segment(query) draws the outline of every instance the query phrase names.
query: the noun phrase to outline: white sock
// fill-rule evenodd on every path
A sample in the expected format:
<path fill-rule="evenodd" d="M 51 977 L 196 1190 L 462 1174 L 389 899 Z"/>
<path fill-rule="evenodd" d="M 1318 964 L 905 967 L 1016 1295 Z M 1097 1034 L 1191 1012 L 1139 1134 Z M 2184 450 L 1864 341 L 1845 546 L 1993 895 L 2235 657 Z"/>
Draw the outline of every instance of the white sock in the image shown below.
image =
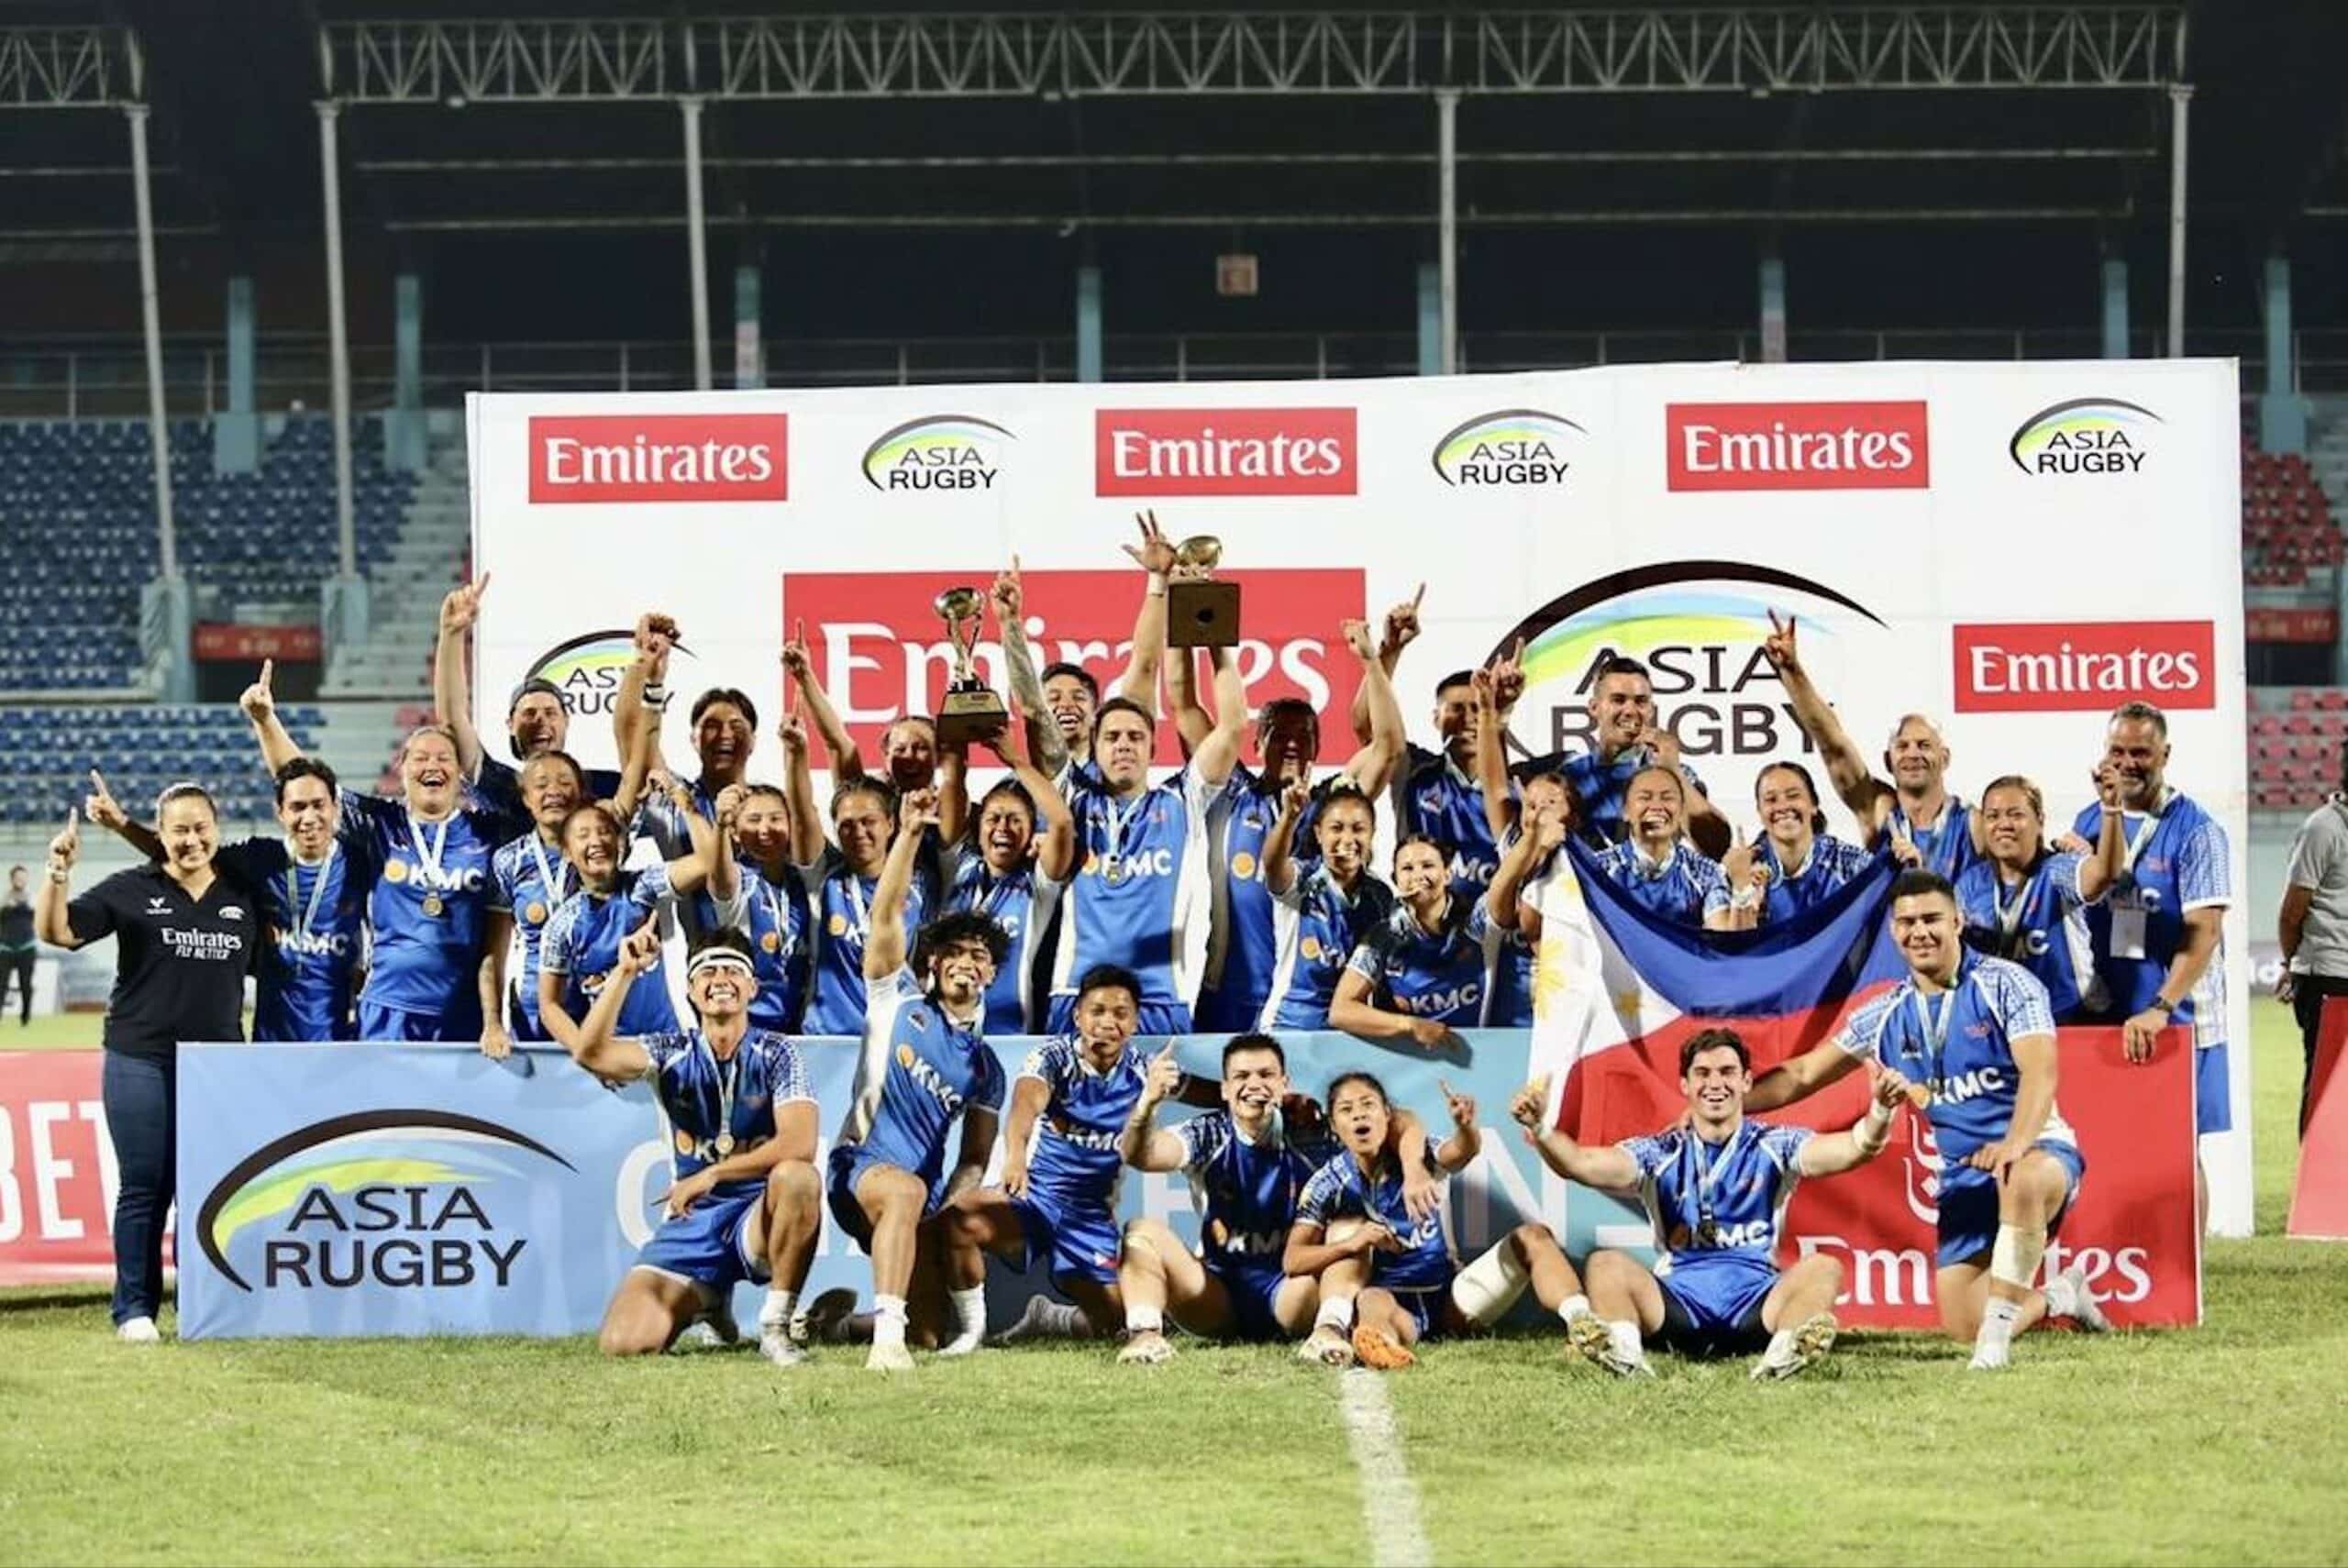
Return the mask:
<path fill-rule="evenodd" d="M 1163 1333 L 1163 1312 L 1160 1307 L 1129 1304 L 1126 1309 L 1125 1317 L 1127 1330 L 1131 1334 Z"/>
<path fill-rule="evenodd" d="M 1592 1309 L 1586 1295 L 1577 1293 L 1560 1304 L 1556 1313 L 1562 1320 L 1569 1323 L 1579 1317 L 1590 1314 Z"/>
<path fill-rule="evenodd" d="M 1976 1340 L 1976 1361 L 1986 1359 L 2001 1363 L 2006 1360 L 2015 1325 L 2021 1313 L 2021 1303 L 1993 1296 L 1988 1300 Z"/>
<path fill-rule="evenodd" d="M 1613 1320 L 1607 1324 L 1609 1334 L 1618 1353 L 1625 1360 L 1635 1363 L 1645 1359 L 1639 1325 L 1634 1320 Z"/>
<path fill-rule="evenodd" d="M 1351 1297 L 1341 1297 L 1325 1299 L 1320 1305 L 1315 1320 L 1315 1328 L 1329 1327 L 1341 1333 L 1349 1332 L 1355 1318 L 1355 1299 Z"/>
<path fill-rule="evenodd" d="M 759 1315 L 759 1321 L 762 1330 L 783 1327 L 791 1321 L 796 1313 L 797 1291 L 770 1287 Z"/>
<path fill-rule="evenodd" d="M 898 1295 L 876 1294 L 873 1330 L 874 1345 L 904 1345 L 907 1325 L 907 1303 L 905 1297 Z"/>
<path fill-rule="evenodd" d="M 2047 1316 L 2060 1318 L 2076 1318 L 2079 1312 L 2078 1289 L 2074 1277 L 2066 1273 L 2058 1274 L 2048 1279 L 2043 1288 L 2047 1303 Z"/>
<path fill-rule="evenodd" d="M 1795 1331 L 1789 1327 L 1775 1331 L 1762 1359 L 1770 1364 L 1781 1364 L 1791 1358 L 1795 1344 Z"/>
<path fill-rule="evenodd" d="M 983 1339 L 986 1326 L 985 1289 L 982 1285 L 969 1289 L 949 1291 L 949 1296 L 958 1330 L 958 1338 L 975 1341 Z"/>

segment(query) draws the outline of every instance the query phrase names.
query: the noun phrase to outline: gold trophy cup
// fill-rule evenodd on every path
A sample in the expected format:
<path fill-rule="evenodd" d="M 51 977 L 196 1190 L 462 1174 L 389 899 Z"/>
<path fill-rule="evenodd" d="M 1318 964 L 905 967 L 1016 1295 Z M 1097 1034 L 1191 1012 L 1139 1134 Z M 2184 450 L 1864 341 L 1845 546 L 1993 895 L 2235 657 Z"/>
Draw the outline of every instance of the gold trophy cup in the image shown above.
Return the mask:
<path fill-rule="evenodd" d="M 962 586 L 939 592 L 933 605 L 955 650 L 955 669 L 934 723 L 940 745 L 967 746 L 970 742 L 989 740 L 1003 732 L 1010 719 L 1003 701 L 974 671 L 972 653 L 986 600 L 976 588 Z"/>
<path fill-rule="evenodd" d="M 1207 575 L 1220 560 L 1224 544 L 1217 536 L 1201 535 L 1185 538 L 1176 547 L 1176 574 L 1169 576 L 1168 590 L 1168 646 L 1185 648 L 1235 646 L 1239 640 L 1240 589 L 1236 583 L 1214 580 Z"/>

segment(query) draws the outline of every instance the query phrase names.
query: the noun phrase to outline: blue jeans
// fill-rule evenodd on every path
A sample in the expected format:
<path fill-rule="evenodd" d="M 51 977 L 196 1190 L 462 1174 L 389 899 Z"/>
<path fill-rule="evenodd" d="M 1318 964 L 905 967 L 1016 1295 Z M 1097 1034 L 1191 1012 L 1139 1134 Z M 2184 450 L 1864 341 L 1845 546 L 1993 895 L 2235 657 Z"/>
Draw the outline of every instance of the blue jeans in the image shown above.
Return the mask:
<path fill-rule="evenodd" d="M 174 1126 L 175 1066 L 108 1050 L 103 1055 L 102 1099 L 120 1177 L 112 1226 L 116 1275 L 111 1313 L 116 1325 L 134 1318 L 158 1316 L 162 1300 L 162 1228 L 173 1197 L 175 1168 Z"/>

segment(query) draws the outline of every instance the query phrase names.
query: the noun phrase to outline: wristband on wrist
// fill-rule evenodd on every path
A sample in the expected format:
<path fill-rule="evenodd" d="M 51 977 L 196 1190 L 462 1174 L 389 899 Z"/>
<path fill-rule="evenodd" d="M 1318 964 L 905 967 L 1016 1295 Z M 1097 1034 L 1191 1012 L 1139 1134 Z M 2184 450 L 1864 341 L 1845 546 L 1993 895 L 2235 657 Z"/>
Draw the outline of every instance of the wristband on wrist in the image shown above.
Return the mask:
<path fill-rule="evenodd" d="M 1154 571 L 1147 573 L 1147 591 L 1150 596 L 1162 597 L 1166 594 L 1168 580 L 1164 573 Z"/>

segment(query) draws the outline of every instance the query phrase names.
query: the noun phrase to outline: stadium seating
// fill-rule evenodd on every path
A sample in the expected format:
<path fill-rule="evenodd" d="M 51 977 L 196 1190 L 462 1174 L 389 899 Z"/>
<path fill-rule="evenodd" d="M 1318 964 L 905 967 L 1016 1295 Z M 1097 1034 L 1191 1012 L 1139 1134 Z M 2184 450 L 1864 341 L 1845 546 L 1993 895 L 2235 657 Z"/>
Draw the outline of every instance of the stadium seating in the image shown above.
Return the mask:
<path fill-rule="evenodd" d="M 91 768 L 101 769 L 111 790 L 136 817 L 149 817 L 155 796 L 169 784 L 192 778 L 212 789 L 225 818 L 265 819 L 272 807 L 272 790 L 242 713 L 232 704 L 215 705 L 59 706 L 0 707 L 0 767 L 12 784 L 0 801 L 0 821 L 14 824 L 40 824 L 61 820 L 67 809 L 84 799 Z M 314 745 L 325 715 L 315 706 L 287 705 L 279 712 L 288 729 L 305 749 Z"/>
<path fill-rule="evenodd" d="M 0 423 L 0 690 L 113 689 L 138 685 L 140 591 L 159 567 L 148 426 L 129 419 Z M 323 417 L 295 417 L 266 446 L 260 467 L 251 473 L 215 475 L 209 425 L 201 420 L 174 420 L 169 426 L 177 551 L 195 591 L 225 600 L 227 614 L 244 604 L 317 602 L 319 584 L 338 564 L 332 430 Z M 371 422 L 354 438 L 354 514 L 360 570 L 370 571 L 390 557 L 414 481 L 383 469 Z"/>
<path fill-rule="evenodd" d="M 2304 687 L 2254 690 L 2247 734 L 2252 805 L 2261 810 L 2300 811 L 2317 807 L 2340 784 L 2342 747 L 2348 745 L 2348 689 Z"/>
<path fill-rule="evenodd" d="M 2339 566 L 2348 547 L 2304 455 L 2265 453 L 2246 442 L 2243 453 L 2243 547 L 2245 580 L 2249 587 L 2294 587 L 2308 584 L 2311 569 Z"/>

